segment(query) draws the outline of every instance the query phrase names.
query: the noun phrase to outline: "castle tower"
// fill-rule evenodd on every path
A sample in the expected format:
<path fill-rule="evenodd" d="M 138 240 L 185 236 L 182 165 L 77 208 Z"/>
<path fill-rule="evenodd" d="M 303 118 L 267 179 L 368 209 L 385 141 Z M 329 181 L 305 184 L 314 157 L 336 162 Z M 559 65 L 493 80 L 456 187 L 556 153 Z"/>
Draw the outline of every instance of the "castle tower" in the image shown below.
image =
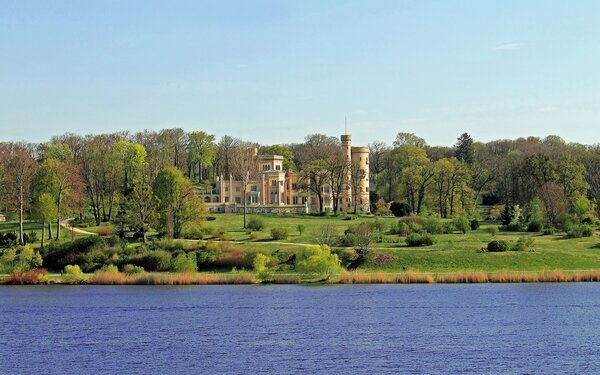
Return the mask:
<path fill-rule="evenodd" d="M 351 147 L 351 172 L 352 186 L 356 187 L 357 191 L 352 195 L 356 200 L 356 211 L 370 212 L 369 180 L 369 149 L 366 147 Z M 354 209 L 354 203 L 351 208 Z"/>

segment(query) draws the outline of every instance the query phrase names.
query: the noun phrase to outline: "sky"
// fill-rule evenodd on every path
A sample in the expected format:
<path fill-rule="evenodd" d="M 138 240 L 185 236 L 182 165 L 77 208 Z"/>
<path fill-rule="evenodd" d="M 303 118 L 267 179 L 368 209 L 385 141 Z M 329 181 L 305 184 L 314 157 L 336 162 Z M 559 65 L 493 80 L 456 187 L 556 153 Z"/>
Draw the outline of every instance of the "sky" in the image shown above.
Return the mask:
<path fill-rule="evenodd" d="M 319 0 L 275 1 L 265 0 L 215 1 L 89 0 L 0 0 L 0 141 L 21 140 L 40 142 L 67 131 L 83 134 L 181 127 L 188 131 L 203 130 L 219 137 L 226 134 L 265 144 L 301 142 L 307 134 L 320 133 L 336 136 L 343 134 L 345 117 L 355 145 L 379 141 L 392 142 L 398 132 L 413 132 L 434 145 L 453 145 L 460 134 L 468 131 L 477 141 L 556 134 L 571 142 L 600 143 L 600 1 L 507 0 L 387 1 Z"/>

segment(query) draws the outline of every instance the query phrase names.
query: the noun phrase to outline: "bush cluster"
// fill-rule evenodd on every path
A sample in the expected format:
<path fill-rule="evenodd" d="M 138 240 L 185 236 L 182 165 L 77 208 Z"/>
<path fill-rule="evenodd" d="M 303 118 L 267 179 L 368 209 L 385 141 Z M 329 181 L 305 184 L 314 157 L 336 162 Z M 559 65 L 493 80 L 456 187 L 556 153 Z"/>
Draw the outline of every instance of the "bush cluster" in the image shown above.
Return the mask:
<path fill-rule="evenodd" d="M 426 233 L 421 234 L 417 233 L 411 233 L 411 234 L 407 236 L 406 241 L 407 245 L 413 247 L 431 246 L 435 243 L 435 239 L 430 234 Z"/>
<path fill-rule="evenodd" d="M 592 227 L 586 224 L 571 224 L 566 227 L 565 231 L 567 236 L 567 238 L 576 238 L 589 237 L 593 236 L 593 231 Z"/>
<path fill-rule="evenodd" d="M 284 240 L 288 238 L 289 234 L 288 229 L 284 228 L 272 228 L 271 231 L 271 238 L 274 240 Z"/>
<path fill-rule="evenodd" d="M 487 250 L 490 252 L 504 252 L 510 250 L 510 245 L 507 241 L 503 240 L 496 240 L 489 242 L 487 246 Z"/>
<path fill-rule="evenodd" d="M 261 218 L 257 217 L 250 217 L 247 223 L 247 228 L 252 231 L 260 231 L 264 229 L 265 228 L 265 224 L 263 220 Z"/>

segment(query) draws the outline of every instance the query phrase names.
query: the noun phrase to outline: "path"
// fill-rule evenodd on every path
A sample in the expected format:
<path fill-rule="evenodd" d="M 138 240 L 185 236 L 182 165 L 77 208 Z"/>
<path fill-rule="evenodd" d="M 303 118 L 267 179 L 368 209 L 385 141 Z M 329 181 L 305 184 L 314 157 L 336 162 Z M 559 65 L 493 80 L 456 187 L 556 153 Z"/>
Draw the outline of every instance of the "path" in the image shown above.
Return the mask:
<path fill-rule="evenodd" d="M 73 227 L 70 223 L 70 221 L 74 219 L 73 218 L 67 219 L 61 221 L 61 226 L 68 230 L 73 232 L 74 233 L 85 235 L 98 235 L 98 233 L 96 233 L 85 231 L 79 228 Z"/>

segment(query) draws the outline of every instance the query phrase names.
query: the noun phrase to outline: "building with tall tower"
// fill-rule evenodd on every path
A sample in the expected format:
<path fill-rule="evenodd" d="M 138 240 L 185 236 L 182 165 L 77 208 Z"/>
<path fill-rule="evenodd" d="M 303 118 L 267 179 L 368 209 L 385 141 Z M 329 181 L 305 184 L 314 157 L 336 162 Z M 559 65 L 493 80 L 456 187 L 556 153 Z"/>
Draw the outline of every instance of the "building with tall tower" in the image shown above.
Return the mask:
<path fill-rule="evenodd" d="M 214 191 L 200 193 L 204 200 L 206 205 L 210 212 L 241 212 L 245 198 L 249 212 L 273 212 L 304 213 L 320 211 L 319 202 L 314 192 L 300 188 L 303 172 L 283 171 L 283 156 L 277 155 L 259 155 L 254 148 L 251 154 L 256 163 L 256 168 L 260 172 L 257 180 L 249 182 L 249 186 L 244 197 L 243 181 L 234 180 L 232 176 L 219 176 Z M 352 135 L 345 134 L 340 137 L 341 146 L 347 161 L 346 170 L 346 178 L 342 193 L 338 202 L 338 207 L 341 211 L 350 212 L 358 211 L 363 212 L 370 212 L 369 187 L 369 149 L 365 147 L 352 147 Z M 332 186 L 324 186 L 322 193 L 324 210 L 333 210 Z"/>

